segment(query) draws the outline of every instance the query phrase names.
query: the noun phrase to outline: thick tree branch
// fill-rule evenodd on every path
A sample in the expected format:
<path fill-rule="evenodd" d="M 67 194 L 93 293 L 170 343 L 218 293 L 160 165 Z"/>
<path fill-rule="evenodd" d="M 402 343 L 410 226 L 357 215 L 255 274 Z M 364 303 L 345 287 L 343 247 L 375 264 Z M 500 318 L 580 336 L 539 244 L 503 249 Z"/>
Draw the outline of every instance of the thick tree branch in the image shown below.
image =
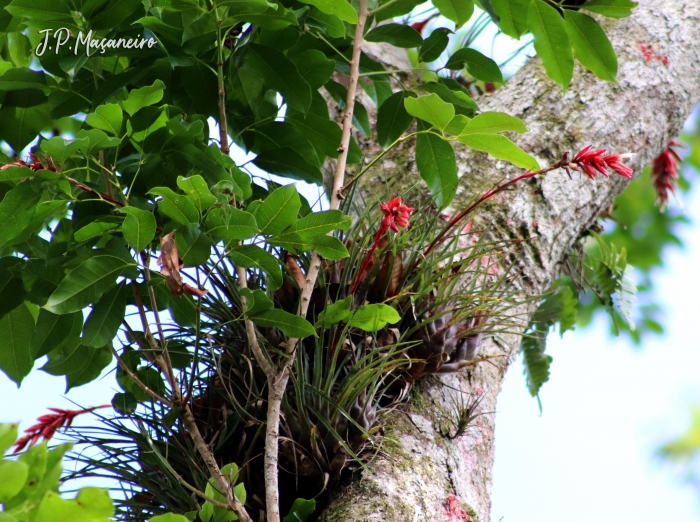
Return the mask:
<path fill-rule="evenodd" d="M 538 59 L 533 59 L 499 91 L 478 101 L 482 110 L 502 111 L 525 120 L 530 132 L 514 140 L 544 165 L 554 162 L 565 152 L 576 152 L 590 143 L 617 153 L 632 152 L 638 155 L 628 162 L 639 174 L 679 131 L 700 96 L 700 5 L 694 0 L 665 0 L 657 2 L 640 2 L 629 19 L 603 21 L 620 61 L 617 85 L 602 81 L 578 67 L 571 87 L 564 94 L 545 74 Z M 385 420 L 396 443 L 389 450 L 389 458 L 375 460 L 363 475 L 335 495 L 321 520 L 365 521 L 446 520 L 447 498 L 452 493 L 473 520 L 489 521 L 491 476 L 494 452 L 494 414 L 482 416 L 476 426 L 453 441 L 443 437 L 438 426 L 450 414 L 458 393 L 484 389 L 483 411 L 495 412 L 497 391 L 518 344 L 517 336 L 500 336 L 483 344 L 482 355 L 506 355 L 500 365 L 483 363 L 463 375 L 445 376 L 422 383 L 406 413 Z M 507 259 L 520 275 L 519 284 L 525 297 L 537 295 L 548 287 L 563 257 L 628 184 L 620 178 L 590 180 L 552 173 L 544 179 L 533 179 L 491 199 L 476 218 L 473 230 L 488 230 L 499 239 L 520 240 Z M 462 184 L 452 210 L 467 208 L 479 195 L 499 181 L 512 179 L 523 171 L 462 148 L 457 151 Z M 367 176 L 358 183 L 368 192 L 381 185 L 399 191 L 416 181 L 414 160 L 409 141 L 387 154 L 372 180 Z M 376 45 L 365 47 L 368 53 L 400 70 L 407 66 Z M 645 60 L 641 45 L 649 46 L 660 59 Z"/>

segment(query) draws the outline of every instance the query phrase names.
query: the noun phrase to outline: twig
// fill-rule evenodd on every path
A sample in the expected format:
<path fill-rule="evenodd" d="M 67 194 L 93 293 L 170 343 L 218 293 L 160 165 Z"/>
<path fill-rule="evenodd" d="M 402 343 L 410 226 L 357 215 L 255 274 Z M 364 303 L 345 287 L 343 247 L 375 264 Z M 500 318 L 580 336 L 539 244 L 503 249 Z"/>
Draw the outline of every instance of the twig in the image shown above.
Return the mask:
<path fill-rule="evenodd" d="M 158 394 L 152 390 L 140 380 L 130 368 L 124 362 L 118 354 L 111 344 L 108 344 L 109 347 L 112 353 L 117 360 L 119 365 L 122 369 L 140 388 L 154 399 L 172 408 L 173 404 L 169 401 Z"/>
<path fill-rule="evenodd" d="M 127 206 L 123 202 L 119 201 L 112 197 L 106 194 L 101 193 L 66 175 L 66 180 L 71 184 L 82 190 L 87 193 L 95 195 L 99 198 L 114 204 L 121 207 Z"/>

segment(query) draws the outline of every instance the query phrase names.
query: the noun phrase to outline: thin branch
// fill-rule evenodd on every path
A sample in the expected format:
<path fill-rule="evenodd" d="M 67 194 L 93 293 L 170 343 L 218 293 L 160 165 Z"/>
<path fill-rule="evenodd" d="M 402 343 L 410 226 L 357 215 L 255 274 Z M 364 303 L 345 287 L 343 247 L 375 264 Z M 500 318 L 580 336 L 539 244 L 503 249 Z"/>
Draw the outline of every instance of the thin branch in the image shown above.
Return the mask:
<path fill-rule="evenodd" d="M 127 206 L 122 202 L 115 199 L 115 198 L 97 191 L 70 177 L 66 176 L 66 180 L 72 185 L 82 190 L 87 193 L 92 194 L 103 200 L 107 201 L 118 206 L 122 207 Z"/>
<path fill-rule="evenodd" d="M 259 344 L 253 323 L 250 319 L 246 318 L 244 320 L 246 330 L 247 338 L 257 362 L 263 370 L 271 383 L 276 374 L 275 369 L 266 358 Z M 246 273 L 244 267 L 236 266 L 239 287 L 241 290 L 247 288 Z M 245 297 L 241 295 L 242 313 L 245 317 L 247 310 L 247 303 Z"/>
<path fill-rule="evenodd" d="M 110 343 L 109 347 L 114 357 L 117 359 L 118 363 L 124 372 L 145 392 L 154 399 L 172 408 L 173 404 L 169 401 L 161 396 L 144 384 L 126 364 L 121 358 Z"/>

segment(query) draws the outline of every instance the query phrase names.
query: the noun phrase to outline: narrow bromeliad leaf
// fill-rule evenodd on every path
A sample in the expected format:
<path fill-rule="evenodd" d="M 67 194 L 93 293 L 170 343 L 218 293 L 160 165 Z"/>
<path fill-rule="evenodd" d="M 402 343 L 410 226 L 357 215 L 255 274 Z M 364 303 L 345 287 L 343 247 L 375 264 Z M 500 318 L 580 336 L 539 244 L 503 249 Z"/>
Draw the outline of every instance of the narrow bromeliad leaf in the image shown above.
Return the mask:
<path fill-rule="evenodd" d="M 534 38 L 534 46 L 537 54 L 541 59 L 548 76 L 565 90 L 572 80 L 574 64 L 571 48 L 564 21 L 558 11 L 543 0 L 531 0 L 528 16 L 528 26 Z"/>
<path fill-rule="evenodd" d="M 577 60 L 599 78 L 608 81 L 615 82 L 618 68 L 618 64 L 615 52 L 607 36 L 596 20 L 585 14 L 565 9 L 565 20 L 567 32 Z"/>

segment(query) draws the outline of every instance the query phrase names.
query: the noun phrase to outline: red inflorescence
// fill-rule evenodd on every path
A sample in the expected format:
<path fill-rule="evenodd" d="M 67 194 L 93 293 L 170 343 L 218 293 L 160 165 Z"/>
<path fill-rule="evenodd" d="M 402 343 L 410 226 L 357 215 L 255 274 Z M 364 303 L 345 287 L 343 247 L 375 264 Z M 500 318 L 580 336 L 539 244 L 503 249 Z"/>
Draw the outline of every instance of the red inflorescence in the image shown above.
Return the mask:
<path fill-rule="evenodd" d="M 25 161 L 18 157 L 12 162 L 0 167 L 0 170 L 5 170 L 11 167 L 18 166 L 22 166 L 30 168 L 34 172 L 41 170 L 47 170 L 55 172 L 60 172 L 60 166 L 55 165 L 52 158 L 46 155 L 47 166 L 44 166 L 39 158 L 34 153 L 30 153 L 29 161 Z"/>
<path fill-rule="evenodd" d="M 612 170 L 626 178 L 631 178 L 633 172 L 631 168 L 621 162 L 623 155 L 615 154 L 604 155 L 607 149 L 593 149 L 591 144 L 580 151 L 567 166 L 575 170 L 581 169 L 588 175 L 590 179 L 594 179 L 598 172 L 608 178 L 608 169 Z"/>
<path fill-rule="evenodd" d="M 667 205 L 669 197 L 669 192 L 678 197 L 675 186 L 679 176 L 678 169 L 679 163 L 681 159 L 678 153 L 671 147 L 678 147 L 683 146 L 678 140 L 674 139 L 668 144 L 666 149 L 653 161 L 651 174 L 657 195 L 657 203 L 663 211 Z"/>
<path fill-rule="evenodd" d="M 25 435 L 17 440 L 14 444 L 15 448 L 14 452 L 15 454 L 23 450 L 27 445 L 32 446 L 42 437 L 45 441 L 50 440 L 58 429 L 62 427 L 69 427 L 76 416 L 93 411 L 99 408 L 111 407 L 110 403 L 109 404 L 78 410 L 67 410 L 55 408 L 48 408 L 54 413 L 41 416 L 37 419 L 38 423 L 25 430 Z"/>

